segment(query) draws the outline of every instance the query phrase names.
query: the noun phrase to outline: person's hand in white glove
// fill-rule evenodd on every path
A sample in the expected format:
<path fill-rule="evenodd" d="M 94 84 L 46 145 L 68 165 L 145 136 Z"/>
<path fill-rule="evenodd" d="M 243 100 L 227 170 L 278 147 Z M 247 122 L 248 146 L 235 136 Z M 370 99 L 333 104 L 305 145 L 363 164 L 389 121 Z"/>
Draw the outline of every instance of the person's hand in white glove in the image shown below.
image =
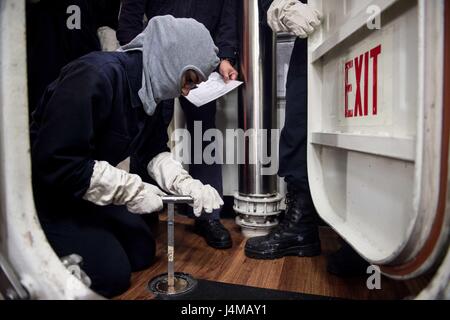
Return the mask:
<path fill-rule="evenodd" d="M 322 16 L 318 10 L 309 5 L 304 4 L 297 0 L 274 0 L 267 13 L 267 22 L 274 32 L 287 32 L 295 35 L 301 38 L 306 38 L 314 32 L 321 24 Z"/>
<path fill-rule="evenodd" d="M 205 185 L 189 176 L 187 176 L 181 181 L 177 182 L 177 187 L 179 195 L 185 195 L 193 197 L 194 202 L 192 206 L 193 208 L 194 215 L 198 217 L 201 216 L 202 212 L 211 213 L 215 210 L 220 208 L 224 203 L 217 191 L 209 185 Z"/>
<path fill-rule="evenodd" d="M 204 185 L 198 180 L 193 179 L 178 161 L 174 160 L 172 156 L 168 151 L 160 154 L 151 161 L 147 167 L 149 175 L 157 182 L 159 186 L 168 192 L 177 195 L 191 196 L 195 202 L 192 205 L 194 213 L 197 217 L 201 215 L 203 211 L 207 213 L 212 213 L 213 210 L 218 209 L 224 204 L 219 194 L 214 188 L 209 185 Z"/>
<path fill-rule="evenodd" d="M 102 51 L 111 52 L 116 51 L 120 46 L 118 39 L 117 41 L 116 31 L 111 28 L 107 26 L 104 26 L 97 29 L 97 35 L 100 42 L 101 47 Z"/>
<path fill-rule="evenodd" d="M 142 214 L 146 214 L 160 211 L 163 207 L 163 203 L 161 197 L 167 195 L 157 187 L 150 184 L 144 183 L 138 175 L 132 174 L 112 166 L 108 163 L 104 161 L 95 161 L 94 168 L 89 187 L 84 196 L 83 199 L 91 202 L 97 205 L 104 206 L 112 204 L 117 205 L 126 205 L 128 210 L 133 213 Z"/>
<path fill-rule="evenodd" d="M 127 207 L 129 212 L 140 214 L 144 214 L 156 212 L 163 210 L 163 203 L 161 197 L 167 195 L 157 187 L 153 185 L 142 182 L 142 188 L 136 195 L 133 199 L 127 203 Z"/>

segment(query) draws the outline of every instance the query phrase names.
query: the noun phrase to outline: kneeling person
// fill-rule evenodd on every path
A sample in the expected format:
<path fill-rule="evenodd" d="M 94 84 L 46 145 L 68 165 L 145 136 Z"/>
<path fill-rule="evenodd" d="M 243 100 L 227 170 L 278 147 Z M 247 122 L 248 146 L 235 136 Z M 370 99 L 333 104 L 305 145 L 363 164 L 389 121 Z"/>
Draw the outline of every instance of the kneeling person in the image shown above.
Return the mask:
<path fill-rule="evenodd" d="M 161 210 L 163 205 L 161 197 L 166 193 L 193 196 L 194 214 L 210 213 L 224 204 L 216 190 L 194 179 L 172 158 L 167 146 L 167 129 L 162 118 L 162 106 L 157 106 L 160 101 L 188 94 L 195 84 L 206 80 L 219 63 L 216 48 L 207 29 L 193 19 L 176 19 L 169 15 L 152 19 L 145 30 L 119 52 L 97 52 L 86 55 L 63 68 L 59 78 L 49 86 L 33 116 L 31 132 L 34 195 L 40 221 L 50 243 L 59 257 L 75 253 L 84 258 L 83 268 L 91 279 L 93 290 L 107 297 L 118 295 L 129 287 L 131 272 L 147 268 L 155 256 L 155 242 L 147 226 L 138 214 L 152 213 Z M 155 185 L 144 183 L 140 177 L 115 168 L 117 164 L 131 155 L 147 168 L 149 174 L 164 192 Z"/>

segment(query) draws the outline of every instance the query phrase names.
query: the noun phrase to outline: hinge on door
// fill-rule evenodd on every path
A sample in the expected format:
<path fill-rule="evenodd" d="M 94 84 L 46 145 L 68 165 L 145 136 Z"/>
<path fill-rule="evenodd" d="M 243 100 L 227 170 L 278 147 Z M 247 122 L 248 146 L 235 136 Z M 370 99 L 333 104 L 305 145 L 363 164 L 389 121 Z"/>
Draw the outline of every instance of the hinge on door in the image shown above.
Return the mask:
<path fill-rule="evenodd" d="M 81 269 L 81 267 L 83 263 L 83 259 L 80 255 L 76 254 L 70 254 L 72 255 L 66 256 L 61 258 L 61 261 L 63 264 L 69 271 L 74 276 L 79 280 L 85 285 L 90 288 L 92 282 L 88 275 Z"/>
<path fill-rule="evenodd" d="M 0 252 L 0 300 L 4 299 L 7 300 L 26 300 L 30 299 L 29 293 L 21 283 L 17 275 L 10 264 Z M 72 275 L 76 277 L 84 284 L 89 287 L 91 284 L 91 280 L 80 267 L 83 260 L 79 255 L 74 254 L 61 258 L 61 261 L 66 268 L 70 271 Z"/>
<path fill-rule="evenodd" d="M 29 294 L 25 287 L 22 285 L 12 267 L 3 255 L 0 252 L 0 294 L 4 300 L 26 300 L 30 298 Z"/>

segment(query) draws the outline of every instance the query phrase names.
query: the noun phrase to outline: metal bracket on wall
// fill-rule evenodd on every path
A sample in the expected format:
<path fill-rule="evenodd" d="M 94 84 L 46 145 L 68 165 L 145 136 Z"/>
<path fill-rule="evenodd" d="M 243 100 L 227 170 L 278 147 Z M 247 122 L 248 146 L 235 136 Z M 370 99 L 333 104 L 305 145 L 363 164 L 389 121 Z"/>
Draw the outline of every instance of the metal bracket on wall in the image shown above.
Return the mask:
<path fill-rule="evenodd" d="M 61 258 L 61 261 L 65 267 L 69 270 L 69 272 L 79 280 L 85 285 L 89 288 L 91 286 L 92 282 L 88 275 L 83 271 L 81 267 L 83 264 L 83 259 L 80 255 L 76 254 L 72 254 Z"/>
<path fill-rule="evenodd" d="M 19 279 L 11 266 L 4 256 L 0 252 L 0 295 L 3 299 L 8 300 L 25 300 L 29 299 L 29 293 L 21 283 Z"/>

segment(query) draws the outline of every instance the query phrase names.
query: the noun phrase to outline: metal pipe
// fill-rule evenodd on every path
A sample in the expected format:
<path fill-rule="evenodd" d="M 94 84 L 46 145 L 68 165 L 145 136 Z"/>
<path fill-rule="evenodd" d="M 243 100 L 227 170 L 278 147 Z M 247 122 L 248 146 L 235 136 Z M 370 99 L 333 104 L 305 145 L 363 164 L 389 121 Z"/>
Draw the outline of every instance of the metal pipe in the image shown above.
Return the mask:
<path fill-rule="evenodd" d="M 149 283 L 149 288 L 154 294 L 173 297 L 179 295 L 184 294 L 194 289 L 197 283 L 190 275 L 178 272 L 174 273 L 174 228 L 175 204 L 193 204 L 193 198 L 188 196 L 180 196 L 168 195 L 161 198 L 163 203 L 168 205 L 168 219 L 167 228 L 168 238 L 167 245 L 168 267 L 168 273 L 160 275 L 152 279 Z"/>
<path fill-rule="evenodd" d="M 168 268 L 168 274 L 167 278 L 168 288 L 168 294 L 176 294 L 175 285 L 174 258 L 174 214 L 175 204 L 185 204 L 193 203 L 192 197 L 186 196 L 173 196 L 170 195 L 162 197 L 162 202 L 168 205 L 168 214 L 167 229 L 168 237 L 167 246 Z"/>
<path fill-rule="evenodd" d="M 260 6 L 258 0 L 242 0 L 242 33 L 243 37 L 240 55 L 241 75 L 244 85 L 240 88 L 239 97 L 239 126 L 245 133 L 242 152 L 244 153 L 244 164 L 239 164 L 239 189 L 235 196 L 234 210 L 238 213 L 236 223 L 242 227 L 243 234 L 247 237 L 266 235 L 278 222 L 277 217 L 280 212 L 280 203 L 282 199 L 277 192 L 277 180 L 275 174 L 267 175 L 262 159 L 274 158 L 277 154 L 276 150 L 271 150 L 271 130 L 276 128 L 276 106 L 277 102 L 276 89 L 276 36 L 265 22 L 265 14 Z"/>
<path fill-rule="evenodd" d="M 175 287 L 174 264 L 174 203 L 168 203 L 168 221 L 167 225 L 168 239 L 167 247 L 168 265 L 168 293 L 171 294 L 175 293 Z"/>
<path fill-rule="evenodd" d="M 180 196 L 170 195 L 166 195 L 161 198 L 163 203 L 166 204 L 172 204 L 170 203 L 177 204 L 192 204 L 194 200 L 193 199 L 192 197 L 188 196 Z"/>
<path fill-rule="evenodd" d="M 277 194 L 276 175 L 262 175 L 263 166 L 260 161 L 266 155 L 276 154 L 276 150 L 271 150 L 270 135 L 271 131 L 276 125 L 276 36 L 263 20 L 265 16 L 260 9 L 257 0 L 242 1 L 243 13 L 242 33 L 243 37 L 240 56 L 241 61 L 241 75 L 245 85 L 240 89 L 239 100 L 239 127 L 249 134 L 249 138 L 245 139 L 244 145 L 245 163 L 239 166 L 239 193 L 246 196 L 261 197 L 273 196 Z M 262 137 L 262 130 L 267 130 L 268 138 L 264 141 Z"/>

